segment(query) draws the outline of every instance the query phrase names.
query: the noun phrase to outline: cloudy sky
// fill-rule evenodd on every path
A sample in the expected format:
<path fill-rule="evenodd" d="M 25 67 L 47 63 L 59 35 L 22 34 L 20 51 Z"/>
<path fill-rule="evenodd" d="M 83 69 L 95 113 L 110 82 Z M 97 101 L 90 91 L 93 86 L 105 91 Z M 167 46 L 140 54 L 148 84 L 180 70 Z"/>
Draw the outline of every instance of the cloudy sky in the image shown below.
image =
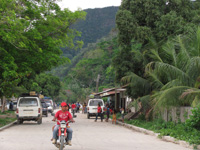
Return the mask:
<path fill-rule="evenodd" d="M 74 11 L 78 9 L 79 8 L 83 9 L 94 8 L 101 8 L 111 6 L 120 6 L 121 2 L 121 0 L 62 0 L 62 2 L 57 3 L 59 4 L 61 8 L 67 8 L 72 11 Z"/>

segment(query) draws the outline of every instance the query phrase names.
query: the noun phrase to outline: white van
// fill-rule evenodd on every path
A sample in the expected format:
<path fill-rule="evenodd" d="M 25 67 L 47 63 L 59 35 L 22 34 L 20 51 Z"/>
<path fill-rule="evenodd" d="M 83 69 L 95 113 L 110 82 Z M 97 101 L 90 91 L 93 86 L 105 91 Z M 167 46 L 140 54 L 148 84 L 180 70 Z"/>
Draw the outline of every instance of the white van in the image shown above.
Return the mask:
<path fill-rule="evenodd" d="M 88 111 L 87 116 L 87 118 L 90 119 L 90 116 L 96 116 L 97 112 L 97 109 L 99 103 L 101 107 L 104 114 L 104 106 L 105 108 L 104 101 L 101 99 L 89 99 L 87 107 L 87 113 Z"/>
<path fill-rule="evenodd" d="M 32 120 L 37 121 L 38 124 L 41 124 L 42 122 L 42 107 L 41 102 L 39 98 L 40 97 L 34 96 L 24 96 L 26 97 L 21 97 L 18 99 L 16 113 L 18 125 L 19 124 L 23 123 L 23 121 L 30 121 Z"/>

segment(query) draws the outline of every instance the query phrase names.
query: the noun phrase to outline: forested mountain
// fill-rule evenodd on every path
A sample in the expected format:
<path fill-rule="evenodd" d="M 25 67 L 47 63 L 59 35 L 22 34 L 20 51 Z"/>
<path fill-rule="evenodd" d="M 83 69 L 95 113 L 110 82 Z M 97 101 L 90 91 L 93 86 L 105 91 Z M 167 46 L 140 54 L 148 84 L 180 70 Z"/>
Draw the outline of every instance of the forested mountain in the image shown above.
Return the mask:
<path fill-rule="evenodd" d="M 115 17 L 118 10 L 118 7 L 104 7 L 106 8 L 87 9 L 83 11 L 87 12 L 86 19 L 77 21 L 78 22 L 71 27 L 74 28 L 81 32 L 82 33 L 80 38 L 78 39 L 81 40 L 84 42 L 83 48 L 87 47 L 88 43 L 94 43 L 99 39 L 107 35 L 115 26 Z M 64 55 L 65 56 L 71 59 L 75 56 L 81 51 L 79 50 L 70 49 L 66 47 L 67 48 L 62 48 Z"/>
<path fill-rule="evenodd" d="M 104 8 L 88 9 L 87 9 L 83 11 L 87 12 L 86 20 L 81 20 L 76 24 L 74 26 L 75 29 L 82 32 L 81 41 L 82 39 L 84 43 L 84 47 L 86 47 L 88 43 L 92 43 L 96 42 L 96 40 L 101 38 L 108 34 L 111 30 L 111 29 L 115 27 L 115 17 L 118 10 L 118 7 L 108 7 Z"/>
<path fill-rule="evenodd" d="M 80 101 L 84 101 L 87 96 L 91 93 L 96 91 L 96 88 L 97 76 L 100 75 L 99 86 L 99 91 L 100 91 L 104 88 L 110 88 L 114 86 L 114 83 L 115 73 L 111 64 L 113 59 L 119 51 L 117 39 L 117 33 L 114 29 L 108 36 L 101 39 L 96 43 L 89 44 L 88 47 L 84 48 L 82 52 L 77 55 L 72 61 L 72 63 L 70 67 L 66 68 L 60 68 L 60 70 L 63 70 L 65 75 L 63 82 L 63 89 L 70 91 L 70 93 L 66 91 L 67 99 L 67 100 L 72 101 L 76 100 Z"/>
<path fill-rule="evenodd" d="M 78 50 L 70 49 L 66 47 L 67 48 L 62 48 L 63 54 L 64 56 L 69 58 L 71 61 L 71 63 L 66 63 L 52 70 L 51 72 L 55 75 L 61 78 L 64 78 L 68 73 L 71 68 L 75 67 L 76 64 L 81 60 L 83 56 L 86 52 L 87 51 L 93 48 L 96 44 L 94 44 L 99 42 L 101 38 L 108 36 L 112 36 L 108 34 L 110 33 L 113 34 L 117 34 L 113 31 L 111 30 L 115 28 L 115 17 L 118 10 L 118 7 L 107 7 L 105 8 L 87 9 L 83 11 L 87 12 L 86 18 L 87 19 L 78 21 L 73 27 L 74 28 L 78 31 L 82 32 L 82 34 L 79 40 L 82 40 L 84 43 L 83 48 Z"/>

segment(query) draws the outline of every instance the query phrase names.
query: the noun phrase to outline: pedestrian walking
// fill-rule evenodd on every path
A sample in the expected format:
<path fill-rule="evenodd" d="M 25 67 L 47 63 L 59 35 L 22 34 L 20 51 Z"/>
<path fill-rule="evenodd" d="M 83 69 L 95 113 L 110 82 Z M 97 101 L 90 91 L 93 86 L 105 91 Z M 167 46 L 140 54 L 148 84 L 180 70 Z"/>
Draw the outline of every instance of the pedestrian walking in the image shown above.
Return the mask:
<path fill-rule="evenodd" d="M 76 107 L 76 113 L 79 113 L 80 106 L 79 102 L 77 102 Z"/>
<path fill-rule="evenodd" d="M 10 101 L 9 109 L 12 110 L 13 110 L 13 103 L 14 102 Z"/>
<path fill-rule="evenodd" d="M 87 104 L 85 102 L 85 108 L 84 113 L 87 113 Z"/>
<path fill-rule="evenodd" d="M 98 105 L 97 112 L 95 122 L 97 121 L 98 116 L 100 116 L 101 120 L 102 123 L 103 121 L 103 117 L 102 112 L 103 112 L 101 107 L 99 103 Z"/>
<path fill-rule="evenodd" d="M 110 109 L 108 104 L 105 106 L 107 107 L 106 110 L 106 116 L 107 114 L 106 122 L 108 122 L 110 114 Z"/>
<path fill-rule="evenodd" d="M 113 110 L 113 114 L 112 118 L 113 117 L 112 121 L 112 125 L 114 122 L 116 125 L 116 110 Z"/>

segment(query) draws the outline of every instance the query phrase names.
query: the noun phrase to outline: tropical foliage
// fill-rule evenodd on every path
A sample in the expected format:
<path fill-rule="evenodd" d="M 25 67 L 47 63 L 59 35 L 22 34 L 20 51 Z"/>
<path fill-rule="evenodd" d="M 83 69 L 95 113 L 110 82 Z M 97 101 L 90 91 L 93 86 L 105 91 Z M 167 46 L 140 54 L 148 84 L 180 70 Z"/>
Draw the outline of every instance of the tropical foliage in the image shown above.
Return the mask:
<path fill-rule="evenodd" d="M 74 38 L 81 35 L 80 32 L 70 28 L 76 21 L 85 17 L 85 12 L 80 11 L 72 12 L 67 9 L 62 10 L 57 4 L 55 0 L 0 0 L 0 14 L 1 12 L 0 21 L 0 97 L 5 96 L 9 97 L 14 93 L 11 92 L 13 87 L 17 86 L 20 81 L 25 77 L 31 76 L 33 74 L 38 74 L 45 71 L 51 70 L 53 66 L 56 66 L 70 59 L 61 57 L 62 52 L 60 47 L 79 47 L 83 44 L 82 41 L 74 41 Z"/>
<path fill-rule="evenodd" d="M 99 91 L 103 90 L 103 88 L 110 88 L 114 86 L 114 82 L 115 72 L 114 73 L 113 68 L 111 65 L 112 59 L 119 50 L 118 49 L 116 34 L 112 33 L 116 31 L 113 31 L 110 35 L 110 36 L 103 38 L 96 43 L 90 44 L 86 49 L 85 47 L 84 52 L 79 54 L 79 55 L 72 60 L 72 63 L 77 60 L 77 57 L 79 58 L 77 63 L 75 66 L 71 68 L 64 80 L 63 79 L 64 83 L 63 89 L 64 89 L 68 90 L 67 95 L 67 100 L 72 101 L 85 101 L 90 94 L 91 93 L 96 91 L 97 78 L 99 74 L 100 75 L 99 84 Z"/>
<path fill-rule="evenodd" d="M 181 0 L 163 1 L 152 1 L 148 0 L 142 1 L 133 0 L 129 1 L 122 1 L 122 4 L 117 14 L 116 20 L 117 26 L 119 30 L 118 39 L 121 50 L 116 56 L 113 61 L 114 70 L 116 71 L 116 80 L 124 84 L 128 84 L 127 92 L 129 96 L 136 99 L 137 98 L 144 99 L 143 102 L 152 106 L 147 108 L 147 112 L 152 109 L 157 110 L 174 106 L 194 106 L 199 103 L 199 79 L 200 73 L 199 62 L 199 58 L 200 29 L 198 28 L 199 12 L 200 1 Z"/>

